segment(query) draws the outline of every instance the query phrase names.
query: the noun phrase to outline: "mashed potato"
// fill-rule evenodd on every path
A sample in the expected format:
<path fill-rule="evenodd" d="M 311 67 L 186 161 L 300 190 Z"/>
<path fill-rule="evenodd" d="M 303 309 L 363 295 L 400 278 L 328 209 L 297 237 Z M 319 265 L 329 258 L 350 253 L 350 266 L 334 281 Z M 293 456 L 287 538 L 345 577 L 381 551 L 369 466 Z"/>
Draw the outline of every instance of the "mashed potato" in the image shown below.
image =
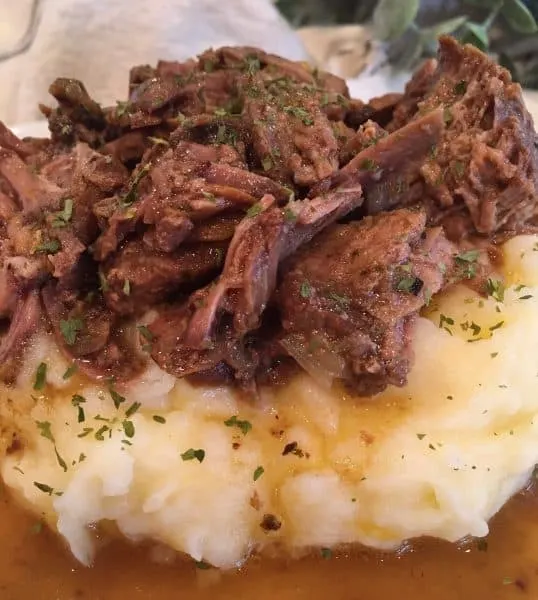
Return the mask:
<path fill-rule="evenodd" d="M 193 387 L 152 367 L 139 382 L 117 393 L 62 376 L 68 365 L 47 339 L 37 340 L 16 391 L 3 389 L 3 431 L 17 427 L 22 445 L 2 458 L 2 478 L 17 497 L 63 535 L 77 559 L 90 564 L 96 547 L 95 524 L 113 522 L 115 530 L 132 539 L 152 539 L 220 568 L 238 566 L 251 552 L 273 548 L 292 553 L 312 548 L 357 543 L 392 550 L 411 537 L 427 535 L 454 541 L 468 535 L 483 536 L 488 533 L 488 519 L 527 481 L 538 458 L 538 250 L 538 237 L 524 236 L 506 243 L 503 273 L 506 285 L 503 302 L 482 298 L 461 285 L 434 299 L 436 305 L 417 324 L 414 337 L 415 364 L 405 389 L 392 388 L 373 399 L 356 399 L 322 388 L 304 374 L 284 389 L 265 391 L 259 404 L 247 403 L 227 388 Z M 38 364 L 47 362 L 46 391 L 32 390 Z"/>

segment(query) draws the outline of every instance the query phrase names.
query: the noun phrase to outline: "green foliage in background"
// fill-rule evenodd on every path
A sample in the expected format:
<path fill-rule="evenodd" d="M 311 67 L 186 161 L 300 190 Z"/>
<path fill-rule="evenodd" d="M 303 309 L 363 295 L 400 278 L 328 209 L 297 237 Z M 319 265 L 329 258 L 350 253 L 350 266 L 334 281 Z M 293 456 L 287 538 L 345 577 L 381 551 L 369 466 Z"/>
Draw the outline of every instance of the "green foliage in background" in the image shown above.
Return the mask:
<path fill-rule="evenodd" d="M 323 0 L 277 0 L 276 4 L 295 27 L 315 24 L 332 25 L 350 23 L 367 23 L 372 26 L 375 36 L 380 40 L 387 43 L 389 60 L 397 68 L 413 68 L 423 57 L 433 55 L 436 51 L 438 35 L 451 34 L 492 54 L 503 64 L 512 71 L 513 77 L 524 85 L 538 88 L 538 0 L 456 0 L 450 1 L 436 0 Z"/>

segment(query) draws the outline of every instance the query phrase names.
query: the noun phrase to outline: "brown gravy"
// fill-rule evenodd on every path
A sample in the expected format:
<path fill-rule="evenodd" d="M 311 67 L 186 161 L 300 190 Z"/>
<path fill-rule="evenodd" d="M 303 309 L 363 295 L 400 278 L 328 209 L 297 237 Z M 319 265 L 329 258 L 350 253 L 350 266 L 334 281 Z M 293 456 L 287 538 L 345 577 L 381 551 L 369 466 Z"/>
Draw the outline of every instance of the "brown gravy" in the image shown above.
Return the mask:
<path fill-rule="evenodd" d="M 191 600 L 231 599 L 282 600 L 387 600 L 399 598 L 418 600 L 486 600 L 521 598 L 538 599 L 538 491 L 526 492 L 512 499 L 494 520 L 487 545 L 471 542 L 467 547 L 426 540 L 413 544 L 413 550 L 398 556 L 359 551 L 347 556 L 335 555 L 329 558 L 314 556 L 295 561 L 253 559 L 240 571 L 221 575 L 215 570 L 202 571 L 189 562 L 177 561 L 171 566 L 150 562 L 148 547 L 135 547 L 125 543 L 113 543 L 101 551 L 93 568 L 85 568 L 76 563 L 54 535 L 44 529 L 11 502 L 6 490 L 1 490 L 0 511 L 0 600 L 164 600 L 180 598 Z"/>

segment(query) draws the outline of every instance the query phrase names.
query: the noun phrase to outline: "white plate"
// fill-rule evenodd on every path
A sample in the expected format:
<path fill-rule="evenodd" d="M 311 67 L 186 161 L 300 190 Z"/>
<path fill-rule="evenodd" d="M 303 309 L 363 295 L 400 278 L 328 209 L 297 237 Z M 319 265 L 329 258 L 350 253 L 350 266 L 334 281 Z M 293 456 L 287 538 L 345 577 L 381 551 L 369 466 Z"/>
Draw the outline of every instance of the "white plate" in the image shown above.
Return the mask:
<path fill-rule="evenodd" d="M 49 135 L 47 121 L 41 120 L 42 121 L 37 121 L 20 124 L 12 127 L 14 133 L 20 137 L 30 136 L 35 137 L 48 137 Z M 536 126 L 538 126 L 538 91 L 530 90 L 524 90 L 524 97 L 527 108 L 533 117 Z"/>

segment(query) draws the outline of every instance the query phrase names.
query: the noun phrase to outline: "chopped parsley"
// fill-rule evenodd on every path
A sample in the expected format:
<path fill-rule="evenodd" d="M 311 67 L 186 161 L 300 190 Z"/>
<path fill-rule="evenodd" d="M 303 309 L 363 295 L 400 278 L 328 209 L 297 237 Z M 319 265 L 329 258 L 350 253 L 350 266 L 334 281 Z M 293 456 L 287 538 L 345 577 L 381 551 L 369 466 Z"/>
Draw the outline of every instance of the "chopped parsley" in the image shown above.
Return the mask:
<path fill-rule="evenodd" d="M 235 415 L 223 422 L 228 427 L 236 427 L 240 429 L 245 436 L 252 428 L 252 424 L 246 420 L 239 420 L 236 415 Z"/>
<path fill-rule="evenodd" d="M 309 282 L 305 281 L 301 283 L 300 289 L 300 293 L 301 297 L 306 299 L 310 297 L 312 293 L 312 288 Z"/>
<path fill-rule="evenodd" d="M 55 228 L 63 228 L 71 221 L 73 213 L 73 198 L 65 198 L 63 210 L 56 212 L 53 220 L 51 225 Z"/>
<path fill-rule="evenodd" d="M 211 565 L 204 561 L 194 561 L 195 563 L 196 568 L 200 569 L 201 570 L 207 570 L 211 569 Z"/>
<path fill-rule="evenodd" d="M 205 59 L 202 66 L 204 72 L 209 73 L 213 72 L 214 71 L 217 64 L 215 60 L 209 59 Z"/>
<path fill-rule="evenodd" d="M 253 477 L 253 481 L 256 481 L 263 475 L 264 471 L 264 467 L 260 465 L 254 470 Z"/>
<path fill-rule="evenodd" d="M 272 157 L 269 155 L 265 155 L 262 160 L 261 162 L 263 169 L 265 172 L 270 171 L 273 167 L 274 165 Z"/>
<path fill-rule="evenodd" d="M 163 417 L 159 415 L 153 415 L 153 417 L 152 417 L 154 421 L 160 424 L 164 424 L 166 423 L 166 419 Z"/>
<path fill-rule="evenodd" d="M 124 196 L 120 198 L 120 205 L 123 207 L 127 207 L 133 204 L 137 197 L 137 193 L 139 185 L 141 181 L 149 172 L 151 167 L 151 163 L 147 163 L 141 168 L 137 172 L 131 181 L 130 186 L 128 190 Z"/>
<path fill-rule="evenodd" d="M 141 402 L 134 402 L 125 412 L 125 416 L 128 418 L 132 416 L 134 414 L 139 410 L 141 406 Z"/>
<path fill-rule="evenodd" d="M 76 394 L 72 396 L 71 404 L 78 409 L 78 423 L 81 423 L 85 421 L 85 415 L 83 407 L 80 405 L 86 403 L 86 399 L 82 395 Z"/>
<path fill-rule="evenodd" d="M 34 481 L 33 485 L 42 492 L 47 494 L 50 496 L 54 495 L 53 494 L 57 495 L 61 495 L 61 493 L 57 492 L 55 492 L 54 488 L 46 484 Z"/>
<path fill-rule="evenodd" d="M 62 380 L 67 380 L 71 378 L 77 371 L 78 370 L 78 366 L 74 363 L 68 367 L 62 376 Z"/>
<path fill-rule="evenodd" d="M 493 297 L 497 302 L 503 302 L 505 293 L 505 287 L 502 281 L 493 279 L 488 277 L 486 284 L 486 290 L 489 296 Z"/>
<path fill-rule="evenodd" d="M 464 80 L 460 80 L 459 82 L 455 84 L 454 89 L 454 93 L 461 96 L 461 95 L 465 94 L 465 93 L 467 89 L 467 82 Z"/>
<path fill-rule="evenodd" d="M 149 342 L 153 342 L 155 340 L 155 336 L 147 326 L 143 325 L 138 325 L 137 329 L 142 337 Z"/>
<path fill-rule="evenodd" d="M 371 159 L 370 158 L 366 158 L 361 162 L 360 167 L 362 170 L 369 171 L 375 171 L 378 167 L 378 165 Z"/>
<path fill-rule="evenodd" d="M 250 217 L 248 218 L 254 217 L 260 214 L 264 210 L 262 205 L 260 203 L 256 203 L 251 206 L 246 213 L 246 217 Z"/>
<path fill-rule="evenodd" d="M 530 299 L 533 297 L 531 294 L 527 294 L 527 295 L 522 296 L 517 299 L 521 300 L 525 300 Z"/>
<path fill-rule="evenodd" d="M 60 242 L 56 239 L 50 239 L 52 240 L 45 241 L 36 246 L 33 253 L 42 254 L 50 254 L 52 255 L 58 253 L 61 248 Z"/>
<path fill-rule="evenodd" d="M 336 303 L 337 303 L 340 308 L 346 308 L 349 306 L 350 302 L 350 298 L 346 296 L 340 295 L 335 292 L 330 292 L 329 294 L 329 298 Z"/>
<path fill-rule="evenodd" d="M 117 391 L 110 387 L 109 392 L 111 397 L 113 401 L 115 408 L 118 409 L 120 408 L 120 405 L 126 401 L 126 398 L 120 395 Z"/>
<path fill-rule="evenodd" d="M 415 435 L 418 436 L 416 437 L 420 440 L 421 440 L 427 435 L 423 433 L 419 433 Z"/>
<path fill-rule="evenodd" d="M 215 195 L 211 193 L 206 191 L 202 191 L 202 195 L 203 195 L 205 199 L 213 203 L 216 203 L 216 199 Z"/>
<path fill-rule="evenodd" d="M 122 424 L 125 435 L 128 438 L 133 438 L 135 434 L 135 427 L 133 422 L 129 420 L 124 420 Z"/>
<path fill-rule="evenodd" d="M 94 437 L 99 441 L 104 441 L 104 434 L 110 430 L 110 427 L 106 425 L 101 426 L 96 432 Z"/>
<path fill-rule="evenodd" d="M 323 547 L 325 548 L 321 548 L 321 557 L 324 559 L 328 559 L 332 558 L 333 554 L 331 549 L 329 548 Z"/>
<path fill-rule="evenodd" d="M 34 390 L 39 391 L 44 388 L 46 382 L 47 364 L 42 361 L 38 366 L 36 372 L 33 388 Z"/>
<path fill-rule="evenodd" d="M 51 423 L 47 421 L 36 421 L 36 425 L 39 431 L 41 436 L 53 442 L 54 444 L 55 440 L 51 430 Z"/>
<path fill-rule="evenodd" d="M 490 331 L 492 332 L 500 328 L 504 325 L 504 321 L 501 321 L 497 323 L 489 328 Z"/>
<path fill-rule="evenodd" d="M 84 427 L 82 433 L 78 434 L 77 437 L 79 438 L 83 438 L 87 436 L 95 430 L 92 428 L 86 427 L 85 429 Z"/>
<path fill-rule="evenodd" d="M 286 113 L 290 114 L 301 120 L 303 124 L 307 126 L 311 126 L 314 124 L 314 120 L 308 112 L 304 108 L 291 106 L 286 106 L 282 108 Z"/>
<path fill-rule="evenodd" d="M 117 101 L 116 114 L 117 117 L 120 118 L 124 115 L 129 113 L 131 108 L 131 106 L 130 102 L 125 102 Z"/>
<path fill-rule="evenodd" d="M 447 328 L 446 326 L 453 326 L 454 324 L 454 319 L 445 315 L 441 313 L 440 316 L 439 324 L 439 328 L 443 328 L 450 332 L 451 333 Z"/>
<path fill-rule="evenodd" d="M 70 318 L 66 320 L 60 320 L 60 330 L 65 341 L 67 345 L 72 346 L 74 345 L 77 339 L 79 333 L 83 328 L 84 325 L 82 320 L 79 318 Z"/>
<path fill-rule="evenodd" d="M 417 296 L 423 288 L 424 284 L 423 280 L 417 277 L 413 276 L 403 276 L 398 282 L 396 286 L 396 291 L 403 291 Z"/>
<path fill-rule="evenodd" d="M 458 254 L 455 258 L 456 262 L 462 271 L 462 275 L 469 279 L 473 278 L 476 274 L 476 263 L 480 254 L 479 250 L 474 249 Z"/>
<path fill-rule="evenodd" d="M 285 220 L 289 222 L 293 222 L 297 220 L 297 216 L 295 212 L 289 207 L 288 206 L 284 208 L 284 216 Z"/>
<path fill-rule="evenodd" d="M 183 461 L 190 461 L 195 459 L 202 463 L 205 457 L 205 451 L 202 449 L 197 449 L 191 448 L 186 451 L 180 455 Z"/>

